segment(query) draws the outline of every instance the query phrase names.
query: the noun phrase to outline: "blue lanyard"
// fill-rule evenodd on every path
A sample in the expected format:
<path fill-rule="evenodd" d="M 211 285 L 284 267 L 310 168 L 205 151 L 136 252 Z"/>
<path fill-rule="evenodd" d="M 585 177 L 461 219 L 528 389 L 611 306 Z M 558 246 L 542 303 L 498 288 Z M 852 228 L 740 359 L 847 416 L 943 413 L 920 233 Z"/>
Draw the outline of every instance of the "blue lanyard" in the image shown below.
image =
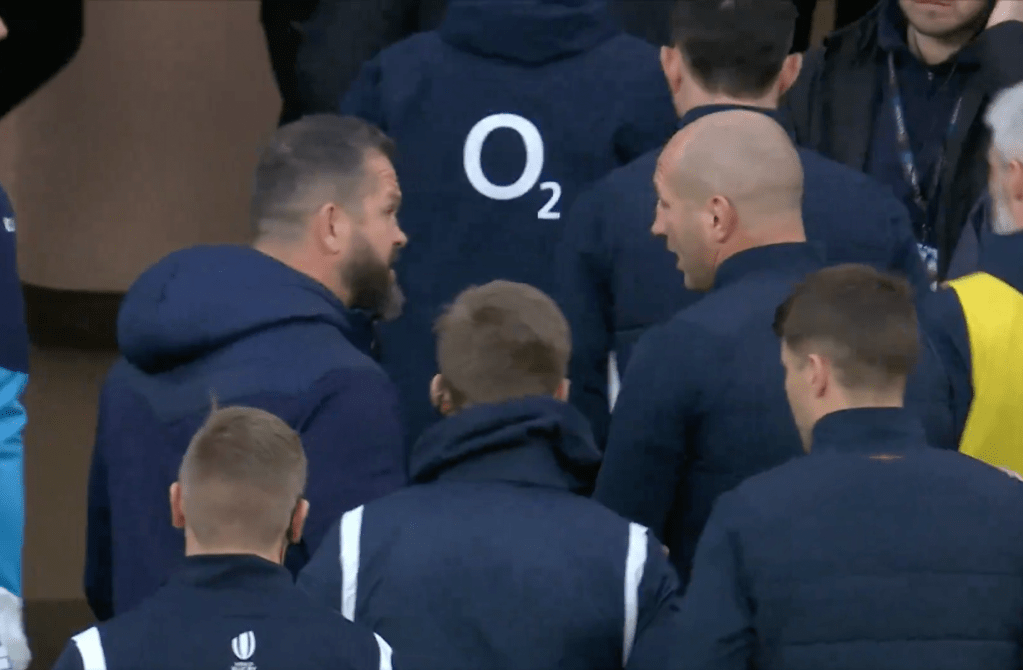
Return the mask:
<path fill-rule="evenodd" d="M 889 53 L 888 60 L 890 89 L 897 134 L 898 147 L 905 177 L 913 191 L 913 198 L 918 207 L 926 214 L 928 210 L 928 202 L 936 193 L 939 186 L 946 158 L 947 143 L 956 129 L 963 101 L 962 94 L 956 101 L 949 125 L 934 172 L 931 187 L 926 193 L 922 190 L 915 156 L 911 147 L 905 120 L 905 113 L 901 97 L 901 91 L 898 83 L 893 53 Z"/>

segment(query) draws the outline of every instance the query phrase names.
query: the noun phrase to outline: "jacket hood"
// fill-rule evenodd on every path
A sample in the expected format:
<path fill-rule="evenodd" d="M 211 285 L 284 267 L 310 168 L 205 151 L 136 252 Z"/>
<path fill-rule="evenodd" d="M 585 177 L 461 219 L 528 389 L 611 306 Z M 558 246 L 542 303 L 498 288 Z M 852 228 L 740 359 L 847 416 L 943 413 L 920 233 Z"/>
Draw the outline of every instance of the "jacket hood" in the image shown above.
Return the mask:
<path fill-rule="evenodd" d="M 148 373 L 164 371 L 202 357 L 248 336 L 296 321 L 318 322 L 334 326 L 355 346 L 368 354 L 372 341 L 372 322 L 365 314 L 347 309 L 339 299 L 319 282 L 252 248 L 240 246 L 200 246 L 171 254 L 143 273 L 129 290 L 120 308 L 117 330 L 120 351 L 128 362 Z"/>
<path fill-rule="evenodd" d="M 585 52 L 621 32 L 607 8 L 607 0 L 451 0 L 439 31 L 440 36 L 452 46 L 485 57 L 492 57 L 529 64 L 539 64 Z"/>
<path fill-rule="evenodd" d="M 472 407 L 433 426 L 424 433 L 413 448 L 410 458 L 410 474 L 415 483 L 425 483 L 439 478 L 478 481 L 500 481 L 566 488 L 574 492 L 583 492 L 592 486 L 601 458 L 587 421 L 573 406 L 553 398 L 531 397 L 498 404 Z"/>

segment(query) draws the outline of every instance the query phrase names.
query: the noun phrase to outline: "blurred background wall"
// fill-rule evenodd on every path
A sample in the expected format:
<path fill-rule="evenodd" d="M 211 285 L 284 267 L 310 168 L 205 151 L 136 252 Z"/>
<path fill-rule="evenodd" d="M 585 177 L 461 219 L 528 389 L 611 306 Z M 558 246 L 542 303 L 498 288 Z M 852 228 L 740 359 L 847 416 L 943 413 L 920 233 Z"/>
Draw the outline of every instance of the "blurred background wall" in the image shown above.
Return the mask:
<path fill-rule="evenodd" d="M 49 669 L 68 637 L 91 622 L 81 585 L 84 544 L 86 484 L 99 388 L 115 354 L 109 349 L 118 299 L 141 271 L 167 253 L 194 244 L 246 241 L 248 180 L 260 141 L 273 130 L 280 107 L 259 22 L 259 0 L 86 0 L 85 39 L 74 61 L 41 91 L 0 122 L 0 180 L 7 188 L 17 210 L 20 266 L 34 341 L 30 382 L 25 400 L 30 422 L 25 433 L 27 514 L 24 574 L 27 626 L 36 658 L 32 667 Z M 822 0 L 816 11 L 815 44 L 834 21 L 833 0 Z"/>
<path fill-rule="evenodd" d="M 248 180 L 260 141 L 275 128 L 280 103 L 271 73 L 256 0 L 86 0 L 84 42 L 72 63 L 44 88 L 0 122 L 0 178 L 16 206 L 20 265 L 35 340 L 58 346 L 35 347 L 25 404 L 30 418 L 25 434 L 27 509 L 24 579 L 28 630 L 36 657 L 33 667 L 49 668 L 70 633 L 91 621 L 82 591 L 86 486 L 98 391 L 114 353 L 69 349 L 64 345 L 88 344 L 89 331 L 109 329 L 109 324 L 97 324 L 89 306 L 106 301 L 107 313 L 139 273 L 168 252 L 197 243 L 245 242 Z"/>

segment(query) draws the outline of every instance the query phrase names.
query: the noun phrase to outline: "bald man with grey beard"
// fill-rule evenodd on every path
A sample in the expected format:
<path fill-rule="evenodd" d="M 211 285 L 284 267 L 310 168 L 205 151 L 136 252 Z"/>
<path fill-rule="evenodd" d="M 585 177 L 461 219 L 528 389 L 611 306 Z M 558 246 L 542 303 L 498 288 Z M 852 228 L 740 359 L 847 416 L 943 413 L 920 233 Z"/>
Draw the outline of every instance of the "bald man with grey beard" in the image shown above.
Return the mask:
<path fill-rule="evenodd" d="M 635 348 L 613 414 L 604 462 L 597 482 L 595 498 L 623 516 L 650 528 L 665 544 L 684 584 L 687 580 L 695 545 L 716 498 L 749 477 L 804 453 L 786 398 L 777 338 L 771 329 L 775 311 L 798 282 L 827 264 L 819 248 L 806 242 L 801 212 L 803 173 L 798 153 L 781 126 L 767 116 L 752 111 L 725 111 L 701 118 L 677 133 L 662 151 L 654 178 L 658 201 L 652 231 L 674 253 L 688 289 L 705 293 L 701 300 L 645 334 Z M 940 366 L 927 365 L 919 383 L 925 423 L 933 418 L 935 436 L 949 431 L 947 381 Z"/>

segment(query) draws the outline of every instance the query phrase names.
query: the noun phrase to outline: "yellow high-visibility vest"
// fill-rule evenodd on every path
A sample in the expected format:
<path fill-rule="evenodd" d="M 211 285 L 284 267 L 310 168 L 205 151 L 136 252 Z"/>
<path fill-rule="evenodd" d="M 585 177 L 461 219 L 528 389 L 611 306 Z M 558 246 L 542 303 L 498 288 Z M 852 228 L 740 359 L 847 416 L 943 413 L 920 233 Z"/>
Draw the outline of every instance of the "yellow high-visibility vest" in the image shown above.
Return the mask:
<path fill-rule="evenodd" d="M 965 316 L 970 346 L 972 369 L 973 399 L 960 443 L 960 451 L 992 465 L 1023 473 L 1023 294 L 992 275 L 981 272 L 948 282 L 957 294 Z"/>

